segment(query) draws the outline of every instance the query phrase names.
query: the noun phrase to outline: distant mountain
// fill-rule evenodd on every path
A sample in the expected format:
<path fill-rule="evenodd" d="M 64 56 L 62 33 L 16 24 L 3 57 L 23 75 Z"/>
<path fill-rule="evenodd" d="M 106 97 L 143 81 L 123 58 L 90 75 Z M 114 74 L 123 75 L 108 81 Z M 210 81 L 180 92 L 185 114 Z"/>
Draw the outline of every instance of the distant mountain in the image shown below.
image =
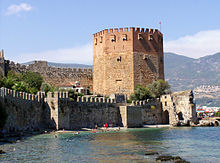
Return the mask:
<path fill-rule="evenodd" d="M 48 66 L 51 66 L 63 68 L 91 68 L 94 66 L 90 65 L 83 64 L 69 63 L 62 63 L 48 62 Z M 33 64 L 35 62 L 33 61 L 29 61 L 31 62 L 21 63 L 25 65 Z"/>
<path fill-rule="evenodd" d="M 195 59 L 179 55 L 172 53 L 166 53 L 164 54 L 165 62 L 165 78 L 169 83 L 170 84 L 173 91 L 179 91 L 189 89 L 195 89 L 195 101 L 197 105 L 216 106 L 220 107 L 220 94 L 214 89 L 210 91 L 211 90 L 206 88 L 198 90 L 199 86 L 205 85 L 209 87 L 216 86 L 220 86 L 220 53 L 199 58 L 200 59 Z"/>
<path fill-rule="evenodd" d="M 199 58 L 200 59 L 195 59 L 183 56 L 172 53 L 166 53 L 164 54 L 165 62 L 165 77 L 172 87 L 173 92 L 174 91 L 178 91 L 188 89 L 192 89 L 198 86 L 203 85 L 220 85 L 220 53 Z"/>

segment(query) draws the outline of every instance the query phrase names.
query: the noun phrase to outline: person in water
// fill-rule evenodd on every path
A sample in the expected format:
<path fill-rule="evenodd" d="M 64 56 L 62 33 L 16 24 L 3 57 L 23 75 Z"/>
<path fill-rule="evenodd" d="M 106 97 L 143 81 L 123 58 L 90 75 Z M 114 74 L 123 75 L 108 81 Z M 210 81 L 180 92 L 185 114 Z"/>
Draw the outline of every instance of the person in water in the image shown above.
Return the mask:
<path fill-rule="evenodd" d="M 79 131 L 77 131 L 77 132 L 72 135 L 78 135 L 79 133 Z"/>

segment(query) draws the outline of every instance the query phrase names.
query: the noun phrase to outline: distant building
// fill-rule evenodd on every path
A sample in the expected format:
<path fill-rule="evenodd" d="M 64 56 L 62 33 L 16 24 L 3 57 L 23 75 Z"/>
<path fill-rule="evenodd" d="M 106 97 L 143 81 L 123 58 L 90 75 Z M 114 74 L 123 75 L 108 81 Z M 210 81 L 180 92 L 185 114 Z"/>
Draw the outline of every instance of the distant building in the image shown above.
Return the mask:
<path fill-rule="evenodd" d="M 80 87 L 80 83 L 81 82 L 77 81 L 73 83 L 67 83 L 59 87 L 60 89 L 71 90 L 71 89 L 75 91 L 76 92 L 81 93 L 85 95 L 87 95 L 89 91 L 89 90 L 81 86 Z"/>
<path fill-rule="evenodd" d="M 80 82 L 78 81 L 76 81 L 73 87 L 73 90 L 79 93 L 81 93 L 85 95 L 87 95 L 89 90 L 85 88 L 80 86 Z"/>

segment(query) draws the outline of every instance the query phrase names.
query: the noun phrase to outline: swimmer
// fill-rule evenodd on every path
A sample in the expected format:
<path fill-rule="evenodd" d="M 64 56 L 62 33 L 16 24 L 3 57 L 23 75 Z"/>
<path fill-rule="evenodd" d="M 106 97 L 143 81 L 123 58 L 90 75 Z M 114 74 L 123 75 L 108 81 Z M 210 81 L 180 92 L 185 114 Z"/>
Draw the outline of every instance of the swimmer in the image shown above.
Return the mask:
<path fill-rule="evenodd" d="M 77 131 L 77 132 L 72 135 L 78 135 L 79 133 L 79 131 Z"/>

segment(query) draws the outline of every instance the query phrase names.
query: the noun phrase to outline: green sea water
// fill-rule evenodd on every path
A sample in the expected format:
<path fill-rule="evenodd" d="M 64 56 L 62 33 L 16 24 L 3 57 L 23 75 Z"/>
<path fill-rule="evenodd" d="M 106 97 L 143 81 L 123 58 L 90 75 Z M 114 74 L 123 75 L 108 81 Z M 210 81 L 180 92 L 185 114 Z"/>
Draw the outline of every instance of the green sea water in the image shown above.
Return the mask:
<path fill-rule="evenodd" d="M 220 127 L 180 127 L 178 128 L 147 128 L 122 130 L 119 132 L 110 131 L 103 133 L 80 132 L 80 134 L 75 136 L 71 133 L 62 133 L 58 134 L 56 139 L 54 134 L 45 134 L 28 137 L 16 144 L 4 144 L 0 145 L 0 149 L 4 150 L 7 154 L 0 155 L 0 162 L 155 162 L 157 155 L 149 156 L 144 154 L 150 151 L 154 151 L 159 153 L 159 155 L 166 155 L 179 156 L 188 161 L 197 163 L 206 162 L 220 163 Z"/>

